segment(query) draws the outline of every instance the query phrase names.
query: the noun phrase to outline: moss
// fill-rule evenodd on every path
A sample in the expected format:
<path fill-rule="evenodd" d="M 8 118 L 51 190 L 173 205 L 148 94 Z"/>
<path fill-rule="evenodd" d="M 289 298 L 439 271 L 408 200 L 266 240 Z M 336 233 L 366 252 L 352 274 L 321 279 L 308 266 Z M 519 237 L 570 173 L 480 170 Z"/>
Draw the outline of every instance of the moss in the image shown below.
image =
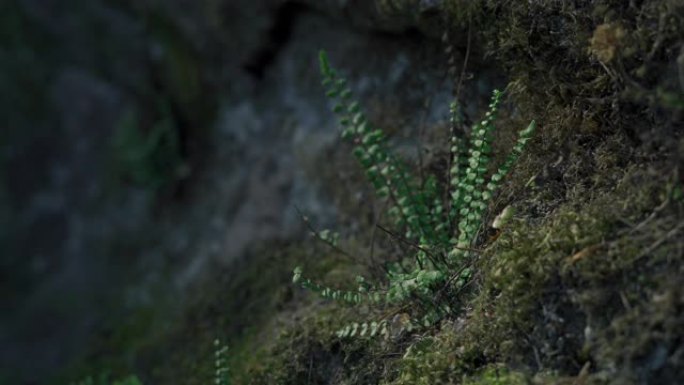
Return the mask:
<path fill-rule="evenodd" d="M 680 383 L 684 377 L 682 373 L 682 345 L 683 339 L 681 326 L 684 321 L 683 303 L 684 294 L 677 276 L 681 276 L 681 271 L 666 277 L 659 283 L 651 282 L 653 289 L 649 291 L 648 297 L 638 302 L 627 299 L 625 314 L 616 318 L 598 335 L 595 347 L 602 363 L 608 363 L 616 373 L 611 383 Z"/>
<path fill-rule="evenodd" d="M 286 317 L 279 317 L 280 326 L 273 330 L 281 330 L 272 342 L 266 343 L 259 359 L 251 359 L 243 364 L 243 376 L 238 383 L 261 384 L 282 384 L 325 383 L 329 381 L 338 384 L 377 383 L 380 373 L 376 365 L 382 365 L 381 361 L 371 363 L 368 359 L 374 349 L 378 351 L 377 340 L 355 340 L 341 341 L 335 337 L 334 332 L 358 316 L 345 310 L 329 306 L 314 305 L 313 307 L 306 307 Z"/>
<path fill-rule="evenodd" d="M 643 313 L 655 305 L 648 299 L 657 294 L 669 296 L 668 282 L 674 281 L 683 255 L 672 252 L 682 246 L 672 233 L 678 233 L 677 222 L 681 215 L 681 206 L 669 198 L 668 181 L 671 176 L 658 176 L 653 169 L 635 168 L 624 173 L 616 188 L 608 190 L 594 190 L 591 198 L 578 194 L 541 220 L 519 219 L 485 252 L 481 260 L 480 291 L 468 316 L 465 344 L 481 351 L 486 361 L 504 361 L 538 370 L 552 368 L 565 376 L 578 373 L 587 362 L 593 363 L 597 372 L 610 373 L 618 367 L 634 376 L 644 376 L 653 381 L 652 374 L 637 374 L 644 369 L 635 359 L 643 354 L 646 343 L 661 333 L 652 321 L 653 315 Z M 618 325 L 634 325 L 636 321 L 650 325 L 639 330 L 631 329 L 634 339 L 629 341 Z M 661 310 L 670 323 L 681 316 L 677 310 Z M 668 329 L 668 341 L 676 340 L 682 336 Z M 668 361 L 660 370 L 674 370 L 676 363 Z"/>
<path fill-rule="evenodd" d="M 151 374 L 147 382 L 164 383 L 179 381 L 186 384 L 205 383 L 213 378 L 213 340 L 219 338 L 227 343 L 229 364 L 234 365 L 234 358 L 253 353 L 259 330 L 265 329 L 271 315 L 276 313 L 294 299 L 290 284 L 290 268 L 298 254 L 309 255 L 311 253 L 294 246 L 276 245 L 272 248 L 264 249 L 251 255 L 248 263 L 246 259 L 233 264 L 229 270 L 218 268 L 208 278 L 205 285 L 198 287 L 189 301 L 181 319 L 176 322 L 176 327 L 155 343 L 138 353 L 138 364 Z M 243 341 L 254 341 L 253 345 Z"/>
<path fill-rule="evenodd" d="M 672 108 L 676 108 L 675 98 L 663 96 L 680 94 L 676 60 L 684 34 L 684 8 L 679 1 L 648 1 L 637 4 L 605 0 L 588 3 L 576 1 L 564 2 L 502 2 L 486 0 L 473 1 L 451 0 L 444 4 L 455 28 L 464 29 L 471 25 L 476 33 L 476 45 L 484 47 L 489 56 L 495 59 L 510 79 L 510 89 L 515 94 L 519 107 L 537 117 L 541 127 L 548 127 L 555 119 L 551 110 L 569 106 L 575 119 L 597 118 L 601 132 L 624 130 L 635 138 L 641 137 L 644 122 L 658 122 L 656 131 L 663 135 L 671 124 Z M 562 124 L 557 128 L 576 133 L 577 125 Z M 655 139 L 665 141 L 665 137 L 658 135 Z"/>
<path fill-rule="evenodd" d="M 291 282 L 293 265 L 303 264 L 312 275 L 333 283 L 351 281 L 358 268 L 340 259 L 330 255 L 330 251 L 316 246 L 311 241 L 302 243 L 273 245 L 254 252 L 245 260 L 239 261 L 227 268 L 216 269 L 206 280 L 207 284 L 198 287 L 188 301 L 181 317 L 170 322 L 173 327 L 148 340 L 134 352 L 134 368 L 148 375 L 141 379 L 146 383 L 169 383 L 200 384 L 212 380 L 214 371 L 213 342 L 216 338 L 223 340 L 229 348 L 227 355 L 233 383 L 244 384 L 302 383 L 297 381 L 310 375 L 314 378 L 324 378 L 331 369 L 339 370 L 342 376 L 361 376 L 360 372 L 352 373 L 348 361 L 360 360 L 368 341 L 343 346 L 333 337 L 335 331 L 348 322 L 367 315 L 323 302 L 295 287 Z M 308 374 L 311 359 L 315 362 L 312 374 Z"/>
<path fill-rule="evenodd" d="M 523 384 L 529 384 L 532 377 L 527 373 L 510 369 L 505 364 L 485 363 L 481 354 L 465 345 L 462 334 L 464 325 L 462 319 L 454 322 L 446 322 L 441 325 L 441 329 L 432 335 L 415 337 L 401 357 L 392 363 L 392 377 L 381 384 L 391 385 L 414 384 L 418 385 L 447 384 L 489 385 L 502 384 L 510 385 Z M 549 375 L 546 383 L 551 383 L 550 379 L 558 380 L 557 376 Z"/>
<path fill-rule="evenodd" d="M 504 367 L 495 366 L 491 366 L 482 370 L 475 375 L 468 378 L 463 381 L 463 385 L 524 385 L 529 383 L 526 375 L 514 371 L 510 371 Z"/>
<path fill-rule="evenodd" d="M 393 342 L 378 338 L 339 339 L 334 333 L 352 322 L 360 322 L 383 316 L 375 309 L 363 306 L 352 307 L 321 299 L 314 293 L 310 293 L 291 285 L 290 268 L 296 264 L 304 263 L 309 273 L 334 287 L 343 287 L 358 274 L 369 274 L 366 270 L 347 260 L 342 260 L 319 250 L 307 242 L 304 249 L 298 249 L 287 263 L 288 281 L 282 284 L 290 294 L 278 300 L 278 311 L 267 312 L 268 318 L 249 333 L 236 340 L 237 345 L 231 360 L 235 375 L 234 380 L 239 384 L 275 384 L 328 383 L 343 384 L 378 383 L 385 369 L 385 360 L 369 360 L 369 358 L 387 354 L 395 346 Z M 348 250 L 358 250 L 359 244 L 353 239 L 348 239 L 342 246 Z"/>
<path fill-rule="evenodd" d="M 432 335 L 422 336 L 414 338 L 398 360 L 394 364 L 394 375 L 384 383 L 388 385 L 428 384 L 457 383 L 473 365 L 474 361 L 463 350 L 459 348 L 457 331 L 450 325 L 444 325 L 442 330 Z"/>

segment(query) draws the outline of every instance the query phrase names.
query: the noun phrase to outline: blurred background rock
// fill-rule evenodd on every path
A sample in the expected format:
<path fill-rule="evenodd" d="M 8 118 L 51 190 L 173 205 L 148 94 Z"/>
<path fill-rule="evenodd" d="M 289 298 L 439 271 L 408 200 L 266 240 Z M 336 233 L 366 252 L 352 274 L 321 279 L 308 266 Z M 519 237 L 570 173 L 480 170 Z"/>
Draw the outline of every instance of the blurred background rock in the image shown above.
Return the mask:
<path fill-rule="evenodd" d="M 443 89 L 444 67 L 438 43 L 415 32 L 435 33 L 417 23 L 413 13 L 385 23 L 371 7 L 356 7 L 353 13 L 345 2 L 286 2 L 277 0 L 247 1 L 10 0 L 0 3 L 0 229 L 0 383 L 39 383 L 57 374 L 84 353 L 86 347 L 111 324 L 147 309 L 169 315 L 180 310 L 184 296 L 211 269 L 245 257 L 250 249 L 267 241 L 299 239 L 305 232 L 293 206 L 298 205 L 321 226 L 336 221 L 335 201 L 327 196 L 324 172 L 337 143 L 337 132 L 320 89 L 316 58 L 319 49 L 327 49 L 336 65 L 347 70 L 362 100 L 392 108 L 395 129 L 415 126 L 418 110 L 426 110 L 427 119 L 442 120 L 449 92 L 431 93 L 437 107 L 423 107 L 426 90 Z M 420 15 L 429 15 L 431 2 L 420 2 Z M 485 96 L 492 87 L 486 76 L 480 90 Z M 377 94 L 391 95 L 379 102 L 370 97 Z"/>

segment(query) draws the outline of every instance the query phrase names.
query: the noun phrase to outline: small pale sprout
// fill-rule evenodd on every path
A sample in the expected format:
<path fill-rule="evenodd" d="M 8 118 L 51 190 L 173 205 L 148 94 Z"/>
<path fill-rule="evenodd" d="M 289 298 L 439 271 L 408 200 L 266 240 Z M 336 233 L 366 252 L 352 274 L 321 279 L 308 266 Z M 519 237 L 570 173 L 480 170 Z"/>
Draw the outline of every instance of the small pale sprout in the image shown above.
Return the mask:
<path fill-rule="evenodd" d="M 536 127 L 536 121 L 534 120 L 532 120 L 526 129 L 521 132 L 520 131 L 520 136 L 525 137 L 529 137 L 534 131 Z"/>
<path fill-rule="evenodd" d="M 509 205 L 504 208 L 501 213 L 499 213 L 492 223 L 492 228 L 496 229 L 500 229 L 504 227 L 510 220 L 513 216 L 515 212 L 514 208 Z"/>
<path fill-rule="evenodd" d="M 293 272 L 293 280 L 292 278 L 293 283 L 297 283 L 301 280 L 302 274 L 302 269 L 300 266 L 296 266 Z"/>

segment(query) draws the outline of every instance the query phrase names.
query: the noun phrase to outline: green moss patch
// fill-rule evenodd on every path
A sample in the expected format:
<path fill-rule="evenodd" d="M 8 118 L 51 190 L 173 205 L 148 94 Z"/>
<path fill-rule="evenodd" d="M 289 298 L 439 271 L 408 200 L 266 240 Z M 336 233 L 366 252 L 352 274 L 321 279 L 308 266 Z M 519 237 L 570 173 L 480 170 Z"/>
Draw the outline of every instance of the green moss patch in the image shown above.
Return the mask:
<path fill-rule="evenodd" d="M 659 175 L 653 169 L 636 168 L 624 173 L 616 188 L 606 191 L 593 191 L 593 196 L 588 195 L 565 203 L 541 220 L 520 220 L 507 229 L 481 258 L 481 289 L 467 322 L 472 344 L 481 350 L 487 361 L 503 360 L 539 371 L 550 368 L 567 375 L 578 373 L 588 361 L 599 373 L 653 379 L 660 375 L 656 371 L 671 372 L 681 364 L 669 344 L 683 336 L 653 320 L 659 318 L 674 322 L 681 317 L 680 311 L 668 299 L 676 295 L 671 283 L 677 281 L 682 260 L 680 233 L 681 203 L 671 198 L 672 186 L 670 177 Z M 658 368 L 652 370 L 638 362 L 639 357 L 650 356 L 658 348 Z M 654 341 L 667 341 L 665 348 Z"/>

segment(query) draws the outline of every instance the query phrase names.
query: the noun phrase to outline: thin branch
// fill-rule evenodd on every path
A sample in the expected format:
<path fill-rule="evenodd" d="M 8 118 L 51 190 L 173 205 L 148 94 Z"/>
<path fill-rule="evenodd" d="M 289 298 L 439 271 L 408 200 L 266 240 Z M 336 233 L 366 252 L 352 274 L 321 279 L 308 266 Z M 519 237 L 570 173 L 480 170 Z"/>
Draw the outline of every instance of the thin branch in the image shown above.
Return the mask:
<path fill-rule="evenodd" d="M 400 236 L 385 228 L 379 224 L 375 225 L 381 230 L 395 239 L 409 246 L 425 253 L 430 258 L 433 263 L 435 263 L 433 254 L 429 250 L 425 249 L 418 245 L 410 241 L 405 238 Z"/>
<path fill-rule="evenodd" d="M 423 106 L 423 112 L 419 126 L 418 141 L 417 143 L 419 168 L 419 175 L 421 182 L 421 186 L 424 186 L 425 182 L 424 170 L 423 147 L 424 138 L 426 127 L 426 123 L 430 108 L 431 108 L 433 97 L 427 97 Z"/>
<path fill-rule="evenodd" d="M 294 205 L 295 209 L 307 228 L 314 237 L 319 241 L 325 244 L 338 253 L 349 258 L 355 262 L 359 262 L 359 258 L 354 256 L 342 249 L 337 246 L 330 241 L 321 237 L 319 232 L 312 226 L 307 216 L 306 217 L 296 204 Z"/>
<path fill-rule="evenodd" d="M 437 293 L 436 298 L 435 296 L 435 301 L 439 301 L 446 291 L 446 290 L 449 286 L 456 278 L 460 277 L 463 272 L 468 268 L 472 267 L 473 263 L 472 262 L 462 266 L 455 274 L 453 274 L 450 278 Z"/>
<path fill-rule="evenodd" d="M 466 69 L 470 54 L 471 46 L 472 24 L 471 20 L 469 17 L 468 26 L 467 41 L 466 52 L 464 60 L 458 82 L 457 81 L 454 97 L 457 101 L 460 96 L 461 88 L 465 77 Z"/>
<path fill-rule="evenodd" d="M 382 217 L 382 214 L 386 209 L 389 203 L 388 199 L 384 204 L 382 209 L 377 215 L 375 219 L 372 231 L 370 244 L 369 257 L 370 262 L 372 266 L 378 266 L 386 273 L 384 274 L 389 274 L 389 270 L 382 264 L 377 263 L 374 259 L 374 248 L 376 237 L 377 231 L 377 226 L 380 221 Z"/>
<path fill-rule="evenodd" d="M 666 241 L 675 236 L 678 232 L 684 228 L 684 221 L 672 229 L 663 237 L 659 239 L 648 247 L 642 250 L 642 251 L 633 261 L 637 261 L 646 256 L 655 250 L 660 246 Z"/>

